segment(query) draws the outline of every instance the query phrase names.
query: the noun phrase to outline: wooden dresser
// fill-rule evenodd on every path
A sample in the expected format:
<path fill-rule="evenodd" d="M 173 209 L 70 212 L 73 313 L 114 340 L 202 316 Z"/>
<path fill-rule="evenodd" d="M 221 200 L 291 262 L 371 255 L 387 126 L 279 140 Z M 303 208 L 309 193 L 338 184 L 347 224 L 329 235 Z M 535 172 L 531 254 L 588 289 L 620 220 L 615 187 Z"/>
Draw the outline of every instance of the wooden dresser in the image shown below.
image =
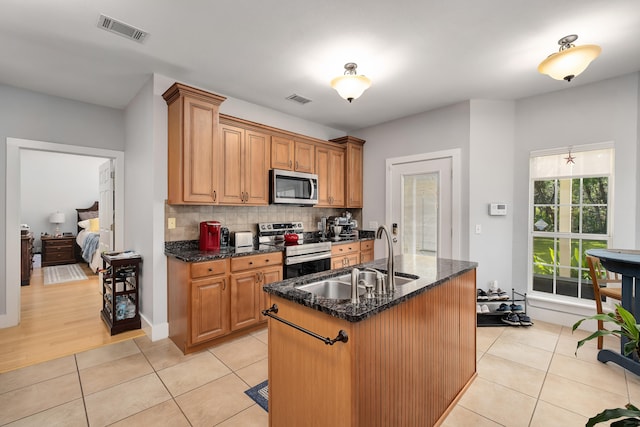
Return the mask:
<path fill-rule="evenodd" d="M 76 260 L 74 248 L 76 236 L 71 236 L 55 237 L 51 236 L 47 237 L 42 235 L 41 239 L 42 243 L 42 267 L 57 265 L 70 264 L 76 263 Z"/>
<path fill-rule="evenodd" d="M 30 279 L 33 268 L 33 236 L 32 232 L 27 234 L 21 234 L 21 286 L 26 286 L 30 284 Z"/>

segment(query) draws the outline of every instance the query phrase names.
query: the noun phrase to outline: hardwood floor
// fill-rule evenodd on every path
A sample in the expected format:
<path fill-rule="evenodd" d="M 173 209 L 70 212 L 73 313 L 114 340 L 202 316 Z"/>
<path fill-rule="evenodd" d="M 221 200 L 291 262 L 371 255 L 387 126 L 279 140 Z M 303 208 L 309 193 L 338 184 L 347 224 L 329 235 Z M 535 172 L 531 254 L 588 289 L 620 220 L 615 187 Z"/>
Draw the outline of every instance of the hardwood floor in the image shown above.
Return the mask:
<path fill-rule="evenodd" d="M 29 286 L 21 286 L 21 321 L 19 325 L 11 328 L 0 329 L 0 373 L 88 350 L 113 343 L 144 335 L 143 330 L 129 331 L 111 336 L 100 316 L 102 297 L 98 276 L 92 273 L 86 265 L 82 264 L 88 279 L 79 281 L 44 286 L 43 272 L 41 268 L 34 269 Z"/>

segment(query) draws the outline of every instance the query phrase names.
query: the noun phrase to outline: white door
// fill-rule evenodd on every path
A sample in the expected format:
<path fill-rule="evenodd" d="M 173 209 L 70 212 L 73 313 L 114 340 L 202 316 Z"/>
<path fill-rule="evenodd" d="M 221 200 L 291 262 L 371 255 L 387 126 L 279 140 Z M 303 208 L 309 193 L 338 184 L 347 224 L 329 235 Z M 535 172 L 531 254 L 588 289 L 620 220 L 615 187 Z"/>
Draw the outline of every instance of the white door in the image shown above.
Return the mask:
<path fill-rule="evenodd" d="M 99 252 L 111 251 L 114 246 L 113 236 L 114 226 L 114 160 L 109 160 L 99 166 L 99 213 L 100 237 Z"/>
<path fill-rule="evenodd" d="M 402 159 L 391 159 L 387 180 L 387 188 L 390 189 L 387 222 L 393 237 L 395 254 L 433 255 L 442 258 L 453 258 L 453 188 L 452 181 L 453 157 L 446 157 L 427 159 L 418 159 L 411 157 Z"/>

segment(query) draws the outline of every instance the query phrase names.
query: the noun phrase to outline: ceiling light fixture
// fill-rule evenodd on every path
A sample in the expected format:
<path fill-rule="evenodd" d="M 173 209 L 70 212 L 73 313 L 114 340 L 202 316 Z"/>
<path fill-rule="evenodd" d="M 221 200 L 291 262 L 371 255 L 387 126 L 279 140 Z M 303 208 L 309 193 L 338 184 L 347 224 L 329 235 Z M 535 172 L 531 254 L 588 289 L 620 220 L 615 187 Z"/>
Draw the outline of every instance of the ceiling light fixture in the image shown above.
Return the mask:
<path fill-rule="evenodd" d="M 361 96 L 363 92 L 371 86 L 371 80 L 363 75 L 357 75 L 356 69 L 358 65 L 355 63 L 348 63 L 344 65 L 345 70 L 344 75 L 334 78 L 331 82 L 331 87 L 335 89 L 341 97 L 345 99 L 351 103 L 355 99 Z"/>
<path fill-rule="evenodd" d="M 572 43 L 579 37 L 576 35 L 568 35 L 559 40 L 558 43 L 560 45 L 559 52 L 549 55 L 546 59 L 542 61 L 538 67 L 538 71 L 543 74 L 547 74 L 554 79 L 559 80 L 565 80 L 569 82 L 576 76 L 583 72 L 594 59 L 598 57 L 601 51 L 600 46 L 594 45 L 588 45 L 576 46 Z"/>

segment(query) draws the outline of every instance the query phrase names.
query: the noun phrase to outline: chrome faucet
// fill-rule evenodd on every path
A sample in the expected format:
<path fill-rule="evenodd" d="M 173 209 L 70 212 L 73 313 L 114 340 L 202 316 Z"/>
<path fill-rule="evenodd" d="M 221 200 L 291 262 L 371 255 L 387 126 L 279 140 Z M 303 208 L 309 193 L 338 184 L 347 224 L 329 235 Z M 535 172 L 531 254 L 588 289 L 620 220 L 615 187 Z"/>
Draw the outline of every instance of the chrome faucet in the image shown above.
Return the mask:
<path fill-rule="evenodd" d="M 384 281 L 384 277 L 382 273 L 378 270 L 375 269 L 371 267 L 367 267 L 361 271 L 365 272 L 368 271 L 375 273 L 376 277 L 375 294 L 379 295 L 383 295 L 386 294 L 386 289 Z"/>
<path fill-rule="evenodd" d="M 386 290 L 389 295 L 395 292 L 395 276 L 394 259 L 394 255 L 393 244 L 391 236 L 388 229 L 385 225 L 381 225 L 377 230 L 376 237 L 377 239 L 381 239 L 383 230 L 386 233 L 387 239 L 388 256 L 387 263 L 387 283 Z"/>

